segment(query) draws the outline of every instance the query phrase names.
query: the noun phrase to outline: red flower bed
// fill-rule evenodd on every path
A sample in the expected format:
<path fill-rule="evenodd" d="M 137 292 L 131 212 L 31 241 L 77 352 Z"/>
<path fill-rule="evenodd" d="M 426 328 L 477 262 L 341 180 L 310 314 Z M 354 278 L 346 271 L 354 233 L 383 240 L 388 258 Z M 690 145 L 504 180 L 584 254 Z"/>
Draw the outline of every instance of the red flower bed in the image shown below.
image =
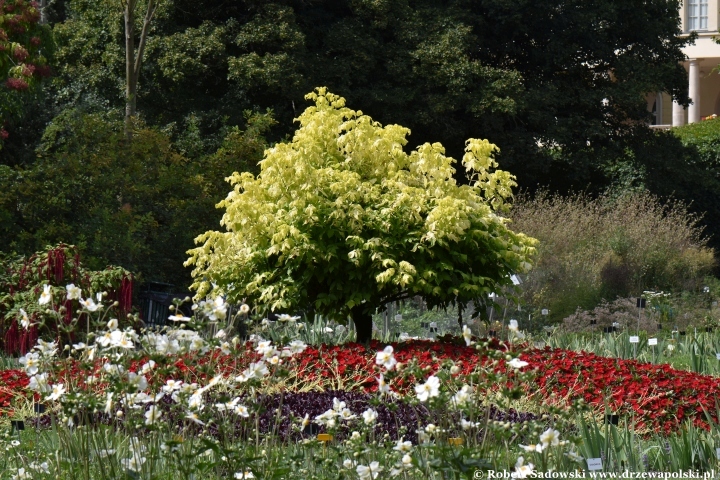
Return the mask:
<path fill-rule="evenodd" d="M 15 397 L 19 395 L 25 395 L 25 389 L 29 382 L 27 375 L 22 370 L 6 370 L 4 371 L 0 371 L 0 414 L 2 410 L 10 408 L 12 402 Z"/>
<path fill-rule="evenodd" d="M 655 365 L 598 356 L 593 354 L 547 348 L 542 350 L 532 349 L 522 353 L 521 358 L 530 364 L 527 368 L 537 367 L 539 372 L 533 385 L 528 385 L 527 391 L 547 397 L 554 392 L 556 400 L 567 401 L 581 398 L 591 405 L 602 408 L 607 405 L 611 412 L 627 416 L 639 427 L 668 432 L 676 428 L 679 422 L 690 420 L 699 426 L 707 428 L 706 411 L 717 421 L 717 410 L 720 406 L 720 378 L 672 369 L 669 365 Z M 292 358 L 288 366 L 299 384 L 320 385 L 339 380 L 345 385 L 371 392 L 377 390 L 375 354 L 386 345 L 374 341 L 369 348 L 358 344 L 335 346 L 308 347 L 304 352 Z M 478 364 L 487 361 L 474 348 L 443 342 L 411 341 L 393 345 L 395 358 L 403 364 L 415 359 L 420 366 L 427 369 L 427 375 L 434 373 L 444 360 L 452 360 L 461 368 L 460 375 L 470 373 Z M 226 373 L 238 372 L 260 357 L 250 344 L 240 347 L 237 355 L 225 356 L 215 353 L 197 362 L 178 360 L 172 364 L 178 378 L 209 377 L 203 365 L 209 366 L 212 357 Z M 0 409 L 7 408 L 15 395 L 25 395 L 28 379 L 22 371 L 10 370 L 0 373 Z M 411 391 L 412 382 L 395 381 L 391 388 L 401 392 Z M 189 367 L 194 363 L 200 363 L 200 367 Z M 506 348 L 496 343 L 495 348 Z"/>

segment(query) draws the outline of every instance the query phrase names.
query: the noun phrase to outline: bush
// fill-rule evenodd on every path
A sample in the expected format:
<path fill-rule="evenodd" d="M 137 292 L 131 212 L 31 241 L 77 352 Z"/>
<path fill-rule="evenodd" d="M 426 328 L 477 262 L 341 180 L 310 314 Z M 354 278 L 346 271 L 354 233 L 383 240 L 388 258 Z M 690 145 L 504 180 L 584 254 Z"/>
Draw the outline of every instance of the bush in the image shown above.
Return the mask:
<path fill-rule="evenodd" d="M 138 124 L 132 142 L 128 143 L 124 134 L 122 118 L 77 112 L 67 112 L 54 120 L 46 130 L 37 161 L 25 168 L 0 167 L 0 238 L 6 251 L 13 250 L 23 254 L 30 254 L 48 244 L 63 242 L 77 244 L 88 267 L 98 271 L 109 264 L 120 265 L 150 280 L 185 286 L 190 282 L 189 271 L 183 268 L 184 252 L 193 246 L 193 238 L 204 231 L 217 227 L 221 215 L 215 208 L 216 199 L 225 195 L 227 188 L 224 178 L 234 171 L 251 170 L 261 157 L 266 144 L 262 134 L 273 122 L 271 114 L 249 115 L 246 131 L 235 129 L 230 131 L 222 150 L 193 163 L 177 152 L 164 132 Z"/>
<path fill-rule="evenodd" d="M 658 198 L 646 193 L 631 193 L 617 197 L 603 196 L 594 199 L 584 195 L 564 197 L 541 193 L 532 198 L 522 196 L 518 198 L 511 213 L 514 228 L 539 240 L 537 264 L 525 280 L 522 294 L 526 302 L 539 308 L 548 308 L 552 319 L 559 320 L 573 314 L 578 307 L 589 311 L 605 299 L 612 301 L 616 298 L 637 296 L 646 290 L 697 290 L 714 265 L 714 252 L 707 247 L 697 217 L 689 214 L 685 205 L 677 202 L 664 206 Z"/>

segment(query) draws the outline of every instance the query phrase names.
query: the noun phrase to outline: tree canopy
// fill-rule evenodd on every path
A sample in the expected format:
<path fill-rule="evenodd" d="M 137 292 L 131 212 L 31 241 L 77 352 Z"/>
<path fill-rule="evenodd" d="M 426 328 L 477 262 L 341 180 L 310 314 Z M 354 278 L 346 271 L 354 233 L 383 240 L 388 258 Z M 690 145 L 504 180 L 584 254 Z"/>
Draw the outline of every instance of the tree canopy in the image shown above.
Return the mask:
<path fill-rule="evenodd" d="M 408 154 L 404 150 L 410 130 L 398 125 L 382 125 L 368 116 L 345 107 L 345 100 L 321 88 L 307 97 L 316 103 L 298 117 L 300 125 L 291 142 L 281 143 L 266 151 L 259 175 L 235 172 L 229 179 L 234 188 L 219 205 L 225 209 L 222 222 L 227 232 L 208 231 L 195 241 L 204 245 L 190 251 L 197 296 L 222 293 L 232 300 L 243 299 L 276 311 L 302 309 L 340 318 L 352 315 L 360 341 L 370 340 L 371 314 L 387 302 L 420 295 L 432 307 L 482 299 L 501 285 L 512 284 L 509 275 L 529 270 L 535 240 L 510 230 L 502 214 L 512 196 L 513 176 L 497 167 L 492 157 L 497 148 L 486 140 L 468 139 L 462 161 L 469 184 L 460 186 L 453 178 L 455 160 L 445 155 L 445 148 L 439 143 L 424 143 Z"/>

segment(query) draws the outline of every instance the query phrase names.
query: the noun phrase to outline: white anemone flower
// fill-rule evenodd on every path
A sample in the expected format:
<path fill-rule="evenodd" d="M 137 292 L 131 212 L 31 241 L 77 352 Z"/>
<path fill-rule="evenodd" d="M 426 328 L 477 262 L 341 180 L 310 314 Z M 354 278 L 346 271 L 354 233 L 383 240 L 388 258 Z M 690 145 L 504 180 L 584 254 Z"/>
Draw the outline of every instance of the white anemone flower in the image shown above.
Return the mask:
<path fill-rule="evenodd" d="M 560 443 L 560 434 L 558 431 L 551 428 L 549 428 L 540 435 L 540 440 L 544 448 L 551 446 L 558 446 Z"/>
<path fill-rule="evenodd" d="M 378 417 L 377 411 L 374 410 L 370 408 L 369 408 L 363 412 L 362 415 L 365 424 L 370 425 L 374 424 L 376 421 Z"/>
<path fill-rule="evenodd" d="M 465 341 L 467 346 L 471 346 L 474 342 L 472 340 L 472 333 L 470 329 L 467 325 L 463 325 L 462 334 L 463 338 Z"/>
<path fill-rule="evenodd" d="M 48 378 L 47 373 L 42 373 L 30 377 L 28 387 L 31 390 L 41 393 L 46 393 L 50 392 L 51 388 L 48 382 Z"/>
<path fill-rule="evenodd" d="M 109 320 L 107 324 L 107 328 L 111 331 L 116 330 L 119 328 L 119 324 L 118 319 L 114 318 L 110 320 Z"/>
<path fill-rule="evenodd" d="M 80 300 L 81 298 L 81 290 L 78 286 L 77 288 L 73 283 L 66 285 L 67 296 L 67 300 Z"/>
<path fill-rule="evenodd" d="M 38 302 L 40 305 L 44 305 L 50 303 L 52 299 L 51 286 L 47 284 L 43 286 L 43 291 L 40 297 Z"/>
<path fill-rule="evenodd" d="M 398 361 L 394 358 L 393 351 L 393 346 L 386 346 L 383 351 L 377 352 L 376 357 L 376 364 L 381 365 L 387 369 L 391 371 Z"/>
<path fill-rule="evenodd" d="M 145 419 L 146 417 L 145 424 L 147 425 L 151 425 L 155 423 L 162 416 L 162 412 L 157 405 L 151 405 L 145 413 Z"/>
<path fill-rule="evenodd" d="M 416 394 L 419 401 L 423 402 L 427 401 L 430 397 L 437 397 L 439 394 L 439 389 L 440 383 L 439 378 L 433 375 L 429 377 L 424 384 L 416 385 L 415 388 Z"/>
<path fill-rule="evenodd" d="M 21 308 L 20 310 L 19 308 L 20 318 L 20 325 L 26 330 L 28 330 L 31 326 L 31 322 L 25 310 Z"/>
<path fill-rule="evenodd" d="M 245 472 L 237 472 L 234 474 L 234 478 L 243 480 L 246 479 L 252 479 L 256 478 L 252 472 L 248 470 L 243 471 Z"/>
<path fill-rule="evenodd" d="M 92 298 L 88 297 L 87 299 L 80 299 L 79 301 L 82 307 L 89 311 L 90 312 L 94 312 L 98 310 L 100 306 L 100 305 L 96 304 Z"/>
<path fill-rule="evenodd" d="M 191 320 L 190 317 L 185 316 L 182 312 L 178 311 L 175 315 L 169 315 L 168 319 L 174 322 L 188 322 Z"/>
<path fill-rule="evenodd" d="M 382 470 L 378 461 L 372 461 L 368 466 L 362 465 L 358 465 L 356 468 L 356 472 L 360 480 L 373 480 L 378 477 L 378 476 Z"/>
<path fill-rule="evenodd" d="M 518 478 L 523 479 L 533 475 L 534 471 L 534 466 L 532 463 L 524 464 L 524 459 L 521 455 L 518 459 L 515 466 L 515 471 L 511 475 L 512 478 Z"/>
<path fill-rule="evenodd" d="M 25 371 L 28 375 L 34 375 L 38 372 L 40 361 L 39 354 L 33 352 L 29 352 L 24 356 L 19 358 L 18 362 L 22 365 Z"/>
<path fill-rule="evenodd" d="M 397 441 L 397 443 L 395 447 L 393 447 L 393 450 L 403 453 L 408 453 L 412 451 L 413 445 L 411 441 L 405 441 L 404 442 L 402 438 L 401 439 Z"/>
<path fill-rule="evenodd" d="M 529 363 L 525 361 L 523 361 L 518 358 L 513 358 L 512 360 L 507 362 L 508 365 L 516 369 L 519 369 L 528 365 L 529 365 Z"/>
<path fill-rule="evenodd" d="M 51 387 L 51 393 L 48 398 L 48 399 L 53 401 L 58 400 L 66 393 L 66 388 L 65 390 L 64 384 L 56 384 Z"/>
<path fill-rule="evenodd" d="M 451 401 L 451 405 L 456 408 L 459 408 L 464 406 L 471 400 L 471 396 L 472 392 L 471 387 L 467 385 L 463 385 L 463 387 L 452 397 Z"/>
<path fill-rule="evenodd" d="M 383 374 L 380 374 L 380 376 L 375 378 L 378 382 L 378 392 L 380 395 L 391 394 L 391 391 L 389 386 L 385 380 Z"/>

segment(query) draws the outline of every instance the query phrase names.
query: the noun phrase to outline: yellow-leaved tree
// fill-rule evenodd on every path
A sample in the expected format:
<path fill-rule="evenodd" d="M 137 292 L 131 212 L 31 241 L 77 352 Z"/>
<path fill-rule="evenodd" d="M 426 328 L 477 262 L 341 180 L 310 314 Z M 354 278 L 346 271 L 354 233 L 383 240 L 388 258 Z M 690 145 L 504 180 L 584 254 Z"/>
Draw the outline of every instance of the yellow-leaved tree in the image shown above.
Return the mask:
<path fill-rule="evenodd" d="M 203 246 L 190 250 L 186 265 L 194 265 L 192 287 L 199 297 L 223 293 L 230 301 L 242 299 L 281 312 L 303 310 L 338 319 L 353 318 L 359 342 L 369 342 L 372 332 L 372 314 L 389 302 L 421 295 L 430 308 L 471 301 L 481 305 L 489 293 L 511 283 L 510 274 L 527 272 L 534 252 L 535 239 L 509 229 L 501 213 L 509 207 L 515 177 L 498 169 L 492 156 L 497 147 L 485 140 L 468 139 L 462 163 L 468 175 L 469 185 L 458 185 L 453 178 L 455 160 L 444 155 L 443 145 L 426 143 L 408 154 L 403 149 L 409 129 L 396 125 L 382 126 L 363 113 L 346 108 L 344 99 L 320 88 L 306 97 L 316 103 L 299 116 L 300 126 L 290 143 L 281 143 L 266 151 L 259 174 L 235 173 L 227 179 L 235 187 L 218 206 L 226 209 L 221 223 L 227 231 L 208 231 L 195 240 Z"/>

